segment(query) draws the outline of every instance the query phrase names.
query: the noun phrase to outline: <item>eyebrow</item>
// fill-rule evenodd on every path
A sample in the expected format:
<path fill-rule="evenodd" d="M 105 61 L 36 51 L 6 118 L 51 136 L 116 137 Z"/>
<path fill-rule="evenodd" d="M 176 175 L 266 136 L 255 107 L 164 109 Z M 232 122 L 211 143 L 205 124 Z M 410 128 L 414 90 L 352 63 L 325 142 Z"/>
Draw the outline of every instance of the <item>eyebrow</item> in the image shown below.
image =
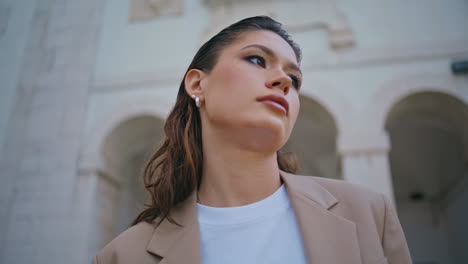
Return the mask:
<path fill-rule="evenodd" d="M 250 45 L 246 46 L 240 50 L 243 50 L 249 48 L 257 48 L 261 50 L 267 54 L 268 55 L 273 57 L 277 57 L 273 50 L 265 46 L 258 44 L 250 44 L 252 45 Z M 302 76 L 302 72 L 300 69 L 298 65 L 292 62 L 289 62 L 287 65 L 288 67 L 294 69 L 292 70 L 298 71 Z"/>

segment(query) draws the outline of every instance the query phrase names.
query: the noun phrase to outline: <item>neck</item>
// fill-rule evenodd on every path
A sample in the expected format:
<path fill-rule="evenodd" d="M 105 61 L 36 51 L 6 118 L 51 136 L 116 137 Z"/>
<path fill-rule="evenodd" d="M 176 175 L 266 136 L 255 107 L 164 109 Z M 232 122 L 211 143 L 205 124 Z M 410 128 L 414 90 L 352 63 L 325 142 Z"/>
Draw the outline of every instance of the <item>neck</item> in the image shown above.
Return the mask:
<path fill-rule="evenodd" d="M 261 153 L 243 149 L 234 145 L 224 144 L 217 142 L 216 138 L 211 137 L 209 141 L 204 141 L 203 146 L 203 172 L 201 185 L 198 194 L 199 202 L 205 205 L 217 207 L 225 207 L 240 206 L 256 202 L 267 197 L 276 191 L 281 186 L 281 181 L 277 161 L 276 152 L 270 153 Z"/>

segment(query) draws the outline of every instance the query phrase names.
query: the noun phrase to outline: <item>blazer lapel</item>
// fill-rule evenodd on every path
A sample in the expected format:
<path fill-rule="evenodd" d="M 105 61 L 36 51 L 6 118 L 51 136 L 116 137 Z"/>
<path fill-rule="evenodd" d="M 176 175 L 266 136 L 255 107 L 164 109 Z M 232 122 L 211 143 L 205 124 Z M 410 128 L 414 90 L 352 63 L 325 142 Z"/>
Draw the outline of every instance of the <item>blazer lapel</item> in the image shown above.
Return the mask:
<path fill-rule="evenodd" d="M 304 176 L 297 176 L 281 171 L 281 177 L 286 186 L 291 203 L 293 207 L 302 237 L 304 247 L 310 264 L 326 263 L 341 263 L 356 264 L 361 263 L 360 250 L 357 238 L 357 231 L 354 223 L 329 211 L 329 209 L 338 203 L 338 200 L 324 188 L 314 181 L 312 177 Z"/>
<path fill-rule="evenodd" d="M 186 263 L 201 264 L 201 259 L 200 236 L 197 214 L 196 197 L 195 191 L 186 201 L 172 211 L 171 216 L 181 227 L 174 224 L 165 219 L 159 226 L 155 228 L 152 238 L 147 246 L 147 251 L 162 258 L 160 264 L 169 264 Z"/>
<path fill-rule="evenodd" d="M 297 219 L 308 260 L 310 264 L 329 263 L 341 263 L 356 264 L 361 263 L 360 250 L 357 238 L 356 226 L 353 222 L 334 214 L 329 210 L 339 202 L 336 198 L 320 185 L 314 181 L 312 177 L 294 175 L 280 171 L 281 177 L 285 185 Z M 166 219 L 155 229 L 152 238 L 147 246 L 147 251 L 162 258 L 160 264 L 167 264 L 186 263 L 201 264 L 201 255 L 200 238 L 195 191 L 189 198 L 178 207 L 173 210 L 172 217 L 181 227 L 171 223 Z"/>

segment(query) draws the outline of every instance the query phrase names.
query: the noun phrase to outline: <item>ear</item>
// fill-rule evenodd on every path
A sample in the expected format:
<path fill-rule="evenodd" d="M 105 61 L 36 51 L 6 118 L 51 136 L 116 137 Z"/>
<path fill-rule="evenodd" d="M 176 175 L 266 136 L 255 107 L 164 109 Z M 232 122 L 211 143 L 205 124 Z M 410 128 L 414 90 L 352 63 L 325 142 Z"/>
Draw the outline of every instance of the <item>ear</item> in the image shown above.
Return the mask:
<path fill-rule="evenodd" d="M 206 73 L 201 70 L 196 69 L 192 69 L 187 72 L 187 73 L 184 81 L 185 89 L 187 93 L 189 96 L 194 95 L 201 98 L 204 92 L 204 88 L 202 85 L 202 81 L 207 75 Z"/>

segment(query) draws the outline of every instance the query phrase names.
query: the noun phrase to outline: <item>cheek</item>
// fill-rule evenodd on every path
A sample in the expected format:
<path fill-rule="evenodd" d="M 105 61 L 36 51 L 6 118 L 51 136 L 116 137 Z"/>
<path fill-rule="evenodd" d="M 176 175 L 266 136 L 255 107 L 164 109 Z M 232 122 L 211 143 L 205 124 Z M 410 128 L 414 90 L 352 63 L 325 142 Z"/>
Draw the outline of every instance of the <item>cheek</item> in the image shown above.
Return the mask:
<path fill-rule="evenodd" d="M 230 65 L 221 69 L 218 74 L 216 80 L 216 85 L 215 89 L 221 89 L 228 94 L 234 95 L 242 93 L 242 90 L 246 90 L 246 85 L 250 82 L 245 68 L 240 65 L 233 64 L 235 65 Z"/>
<path fill-rule="evenodd" d="M 212 72 L 214 78 L 209 81 L 209 93 L 206 97 L 207 101 L 211 100 L 216 104 L 216 108 L 220 107 L 224 108 L 228 111 L 231 111 L 233 107 L 239 106 L 249 101 L 249 94 L 248 92 L 252 90 L 252 81 L 245 69 L 245 67 L 238 67 L 241 65 L 230 65 L 226 67 L 221 66 Z"/>

